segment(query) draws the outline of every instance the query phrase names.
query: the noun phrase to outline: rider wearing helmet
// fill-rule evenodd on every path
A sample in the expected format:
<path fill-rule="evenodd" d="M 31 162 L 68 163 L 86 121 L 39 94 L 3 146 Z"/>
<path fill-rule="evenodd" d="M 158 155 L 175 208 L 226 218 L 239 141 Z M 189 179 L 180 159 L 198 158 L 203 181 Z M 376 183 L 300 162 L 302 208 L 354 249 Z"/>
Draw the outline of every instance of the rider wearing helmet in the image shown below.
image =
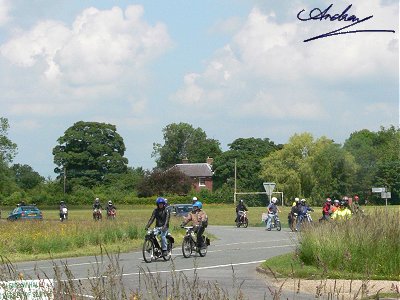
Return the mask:
<path fill-rule="evenodd" d="M 244 205 L 244 200 L 242 199 L 241 198 L 237 206 L 236 207 L 236 216 L 235 223 L 238 222 L 239 219 L 241 214 L 244 212 L 242 211 L 248 211 L 248 210 L 245 204 Z"/>
<path fill-rule="evenodd" d="M 331 211 L 332 202 L 331 198 L 328 197 L 322 209 L 322 217 L 318 220 L 321 221 L 325 220 L 328 221 L 330 219 Z"/>
<path fill-rule="evenodd" d="M 347 204 L 346 201 L 344 201 L 342 200 L 338 209 L 332 214 L 331 218 L 335 220 L 345 220 L 351 218 L 352 214 L 351 210 L 349 209 Z"/>
<path fill-rule="evenodd" d="M 93 203 L 93 207 L 94 211 L 96 209 L 102 209 L 102 204 L 101 206 L 100 200 L 97 196 L 95 199 L 95 202 Z"/>
<path fill-rule="evenodd" d="M 64 201 L 60 201 L 59 210 L 60 218 L 60 220 L 61 222 L 63 218 L 66 213 L 67 206 Z"/>
<path fill-rule="evenodd" d="M 266 223 L 266 230 L 270 231 L 271 229 L 271 222 L 273 217 L 280 211 L 276 204 L 277 203 L 277 199 L 276 197 L 272 197 L 271 202 L 268 206 L 268 217 Z"/>
<path fill-rule="evenodd" d="M 204 210 L 202 210 L 202 204 L 200 201 L 196 201 L 193 205 L 193 209 L 184 220 L 181 225 L 181 227 L 185 226 L 187 223 L 191 221 L 194 227 L 194 231 L 196 232 L 196 238 L 197 247 L 201 249 L 204 245 L 205 247 L 204 242 L 202 236 L 205 230 L 205 229 L 208 225 L 208 217 Z"/>
<path fill-rule="evenodd" d="M 106 208 L 108 217 L 110 214 L 111 216 L 111 212 L 114 210 L 115 212 L 116 208 L 114 204 L 113 203 L 111 199 L 110 201 L 109 199 L 108 204 Z"/>
<path fill-rule="evenodd" d="M 357 195 L 354 196 L 354 201 L 352 201 L 352 203 L 350 207 L 351 210 L 353 214 L 357 214 L 363 211 L 360 208 L 359 200 L 359 196 Z"/>
<path fill-rule="evenodd" d="M 314 211 L 313 209 L 309 207 L 306 203 L 306 198 L 305 200 L 304 198 L 300 200 L 300 204 L 299 209 L 298 218 L 296 226 L 296 231 L 299 231 L 300 229 L 300 225 L 305 218 L 306 220 L 307 214 L 310 211 Z"/>
<path fill-rule="evenodd" d="M 147 232 L 148 229 L 154 221 L 155 219 L 156 223 L 156 227 L 160 227 L 161 229 L 161 245 L 163 253 L 164 256 L 168 255 L 167 250 L 167 243 L 166 239 L 168 232 L 170 216 L 170 213 L 168 209 L 166 209 L 166 202 L 164 198 L 160 197 L 159 196 L 156 200 L 156 204 L 157 206 L 153 211 L 151 216 L 145 228 Z"/>
<path fill-rule="evenodd" d="M 292 202 L 292 207 L 295 206 L 300 203 L 300 200 L 297 196 L 294 200 L 293 204 Z"/>

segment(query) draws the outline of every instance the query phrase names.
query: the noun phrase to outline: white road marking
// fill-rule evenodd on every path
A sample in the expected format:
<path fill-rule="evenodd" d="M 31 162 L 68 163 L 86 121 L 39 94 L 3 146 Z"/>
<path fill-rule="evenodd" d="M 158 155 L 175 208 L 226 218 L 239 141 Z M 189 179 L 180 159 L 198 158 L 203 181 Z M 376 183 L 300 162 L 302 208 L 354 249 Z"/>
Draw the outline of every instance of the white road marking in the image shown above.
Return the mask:
<path fill-rule="evenodd" d="M 230 267 L 235 266 L 247 265 L 261 263 L 265 261 L 265 259 L 262 260 L 252 261 L 247 262 L 235 263 L 216 265 L 201 267 L 186 268 L 182 269 L 168 270 L 148 271 L 144 272 L 147 274 L 158 274 L 176 272 L 181 272 L 197 270 L 202 270 L 222 268 Z M 274 248 L 293 247 L 292 243 L 287 245 L 274 246 L 262 247 L 257 248 L 259 249 L 270 249 Z M 94 276 L 91 277 L 81 278 L 68 279 L 71 281 L 76 281 L 91 280 L 99 278 L 100 277 Z M 120 275 L 124 277 L 130 276 L 143 275 L 143 272 L 135 272 L 131 273 L 124 273 Z M 108 276 L 102 276 L 101 277 L 105 278 Z M 219 252 L 223 250 L 217 250 Z M 67 281 L 69 280 L 65 280 L 63 281 Z M 211 252 L 213 251 L 208 251 Z"/>

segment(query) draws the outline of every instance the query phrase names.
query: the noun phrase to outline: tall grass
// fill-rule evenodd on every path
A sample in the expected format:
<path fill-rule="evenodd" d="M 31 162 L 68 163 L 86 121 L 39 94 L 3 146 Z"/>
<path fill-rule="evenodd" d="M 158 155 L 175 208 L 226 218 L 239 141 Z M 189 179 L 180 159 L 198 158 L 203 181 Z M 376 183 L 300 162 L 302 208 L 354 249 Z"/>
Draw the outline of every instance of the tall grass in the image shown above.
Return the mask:
<path fill-rule="evenodd" d="M 376 279 L 382 278 L 396 280 L 400 280 L 400 211 L 377 209 L 362 217 L 355 217 L 349 220 L 341 222 L 329 222 L 316 226 L 309 227 L 302 231 L 298 251 L 299 258 L 306 265 L 321 267 L 327 270 L 337 270 L 352 273 L 365 274 L 370 277 Z"/>

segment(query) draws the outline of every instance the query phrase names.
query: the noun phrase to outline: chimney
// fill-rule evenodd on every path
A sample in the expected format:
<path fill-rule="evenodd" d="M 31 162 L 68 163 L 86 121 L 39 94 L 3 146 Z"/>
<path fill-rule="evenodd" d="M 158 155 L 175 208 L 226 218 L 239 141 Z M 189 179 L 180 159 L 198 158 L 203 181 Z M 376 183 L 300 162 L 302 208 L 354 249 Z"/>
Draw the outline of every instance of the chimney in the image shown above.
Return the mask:
<path fill-rule="evenodd" d="M 182 158 L 182 164 L 188 164 L 189 162 L 188 158 L 184 158 L 183 160 Z"/>
<path fill-rule="evenodd" d="M 208 157 L 206 161 L 208 163 L 206 164 L 212 165 L 213 163 L 213 158 Z"/>

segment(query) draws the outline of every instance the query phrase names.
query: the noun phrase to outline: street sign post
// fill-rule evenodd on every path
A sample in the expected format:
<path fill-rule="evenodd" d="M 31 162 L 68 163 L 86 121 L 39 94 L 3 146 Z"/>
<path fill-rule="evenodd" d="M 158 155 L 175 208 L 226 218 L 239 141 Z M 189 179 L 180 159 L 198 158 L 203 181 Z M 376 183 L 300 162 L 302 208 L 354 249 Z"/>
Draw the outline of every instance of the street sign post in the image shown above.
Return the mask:
<path fill-rule="evenodd" d="M 263 186 L 266 192 L 269 197 L 269 201 L 271 202 L 271 196 L 274 189 L 276 185 L 275 183 L 271 182 L 265 182 L 264 181 Z"/>
<path fill-rule="evenodd" d="M 386 192 L 386 188 L 384 187 L 373 187 L 372 190 L 373 193 L 379 193 Z"/>

